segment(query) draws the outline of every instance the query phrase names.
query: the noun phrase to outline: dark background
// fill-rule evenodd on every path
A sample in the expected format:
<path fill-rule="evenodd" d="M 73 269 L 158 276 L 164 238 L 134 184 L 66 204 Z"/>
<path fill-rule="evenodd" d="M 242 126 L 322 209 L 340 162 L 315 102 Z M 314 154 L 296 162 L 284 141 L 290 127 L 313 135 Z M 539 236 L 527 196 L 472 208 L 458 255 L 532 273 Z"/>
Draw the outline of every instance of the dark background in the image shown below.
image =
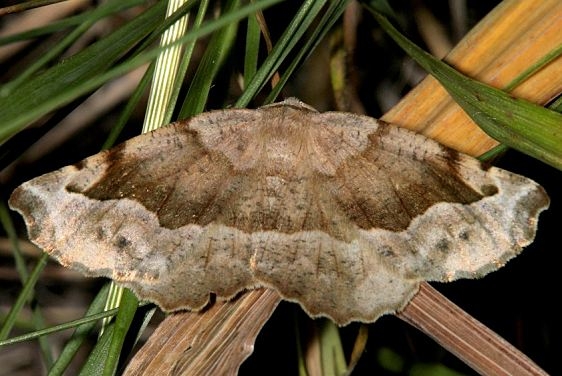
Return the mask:
<path fill-rule="evenodd" d="M 562 178 L 559 171 L 531 158 L 511 150 L 493 164 L 531 178 L 543 185 L 552 198 L 551 208 L 541 215 L 536 241 L 503 268 L 479 280 L 465 280 L 447 284 L 431 284 L 453 302 L 520 349 L 550 374 L 562 374 L 559 355 L 562 351 L 558 313 L 554 306 L 558 297 L 559 261 L 557 231 L 560 222 L 556 219 L 561 210 L 558 192 Z M 385 316 L 369 326 L 369 343 L 353 375 L 438 374 L 436 368 L 423 368 L 440 365 L 443 375 L 474 374 L 472 370 L 424 334 L 393 316 Z M 426 74 L 407 58 L 395 43 L 381 31 L 366 11 L 357 33 L 358 39 L 355 63 L 360 99 L 369 115 L 379 117 L 423 78 Z M 297 375 L 296 328 L 305 342 L 314 329 L 314 324 L 296 304 L 282 302 L 257 339 L 254 353 L 242 366 L 239 374 Z M 54 263 L 47 267 L 37 287 L 37 302 L 52 321 L 57 323 L 75 319 L 88 304 L 102 282 L 81 277 L 62 269 Z M 117 106 L 100 118 L 92 128 L 86 128 L 69 138 L 58 148 L 30 164 L 23 163 L 2 186 L 2 198 L 6 199 L 13 188 L 25 180 L 96 153 L 122 108 Z M 285 95 L 296 96 L 320 109 L 333 109 L 332 95 L 327 86 L 325 96 L 318 96 L 319 90 L 307 90 L 326 87 L 326 77 L 312 72 L 326 72 L 326 63 L 322 56 L 327 47 L 321 45 L 317 56 L 312 57 L 286 89 Z M 426 43 L 419 33 L 413 9 L 420 6 L 426 6 L 445 28 L 446 33 L 454 43 L 462 35 L 454 35 L 461 26 L 451 24 L 450 10 L 445 1 L 393 1 L 392 5 L 399 16 L 401 29 L 418 44 L 425 47 Z M 0 255 L 0 293 L 1 311 L 4 316 L 21 289 L 10 253 L 4 249 Z M 39 373 L 33 354 L 38 353 L 35 343 L 26 343 L 0 350 L 0 364 L 19 355 L 31 363 L 17 366 L 18 375 L 30 375 Z M 467 1 L 466 26 L 468 30 L 491 10 L 498 2 Z M 40 137 L 45 131 L 40 129 L 26 133 L 1 149 L 0 157 L 6 166 L 15 148 L 29 146 L 31 140 Z M 243 57 L 234 52 L 220 77 L 217 88 L 229 87 L 228 83 Z M 217 89 L 209 103 L 208 109 L 221 107 L 235 97 L 234 91 Z M 344 347 L 349 355 L 360 324 L 351 324 L 341 330 Z M 7 82 L 15 71 L 14 64 L 24 60 L 24 52 L 2 63 L 2 82 Z M 274 39 L 284 26 L 284 18 L 265 14 Z M 127 128 L 120 139 L 126 139 L 139 133 L 143 112 L 140 108 L 134 124 Z M 391 371 L 383 359 L 390 352 L 403 364 L 401 370 Z M 13 214 L 19 234 L 23 237 L 25 232 L 21 219 Z M 28 255 L 31 265 L 38 254 L 31 251 Z M 283 5 L 288 9 L 294 9 L 294 2 Z M 63 333 L 58 344 L 62 344 L 68 333 Z M 275 10 L 275 15 L 284 14 L 281 8 Z M 17 331 L 26 332 L 23 323 Z"/>

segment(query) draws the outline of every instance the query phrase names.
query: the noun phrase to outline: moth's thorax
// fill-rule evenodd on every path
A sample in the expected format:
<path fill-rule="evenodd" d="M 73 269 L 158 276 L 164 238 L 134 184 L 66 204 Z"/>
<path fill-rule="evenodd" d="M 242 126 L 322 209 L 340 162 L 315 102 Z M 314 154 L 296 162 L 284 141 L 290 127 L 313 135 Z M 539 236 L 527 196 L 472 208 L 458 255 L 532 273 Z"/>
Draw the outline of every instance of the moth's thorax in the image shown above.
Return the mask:
<path fill-rule="evenodd" d="M 251 126 L 236 124 L 225 127 L 208 126 L 208 124 L 192 124 L 193 128 L 198 132 L 202 144 L 215 152 L 225 156 L 236 171 L 255 171 L 268 175 L 292 175 L 299 178 L 317 174 L 333 176 L 341 165 L 348 159 L 365 150 L 369 144 L 369 138 L 380 126 L 375 120 L 366 124 L 363 118 L 357 118 L 357 124 L 341 123 L 340 127 L 334 129 L 326 127 L 322 114 L 312 111 L 305 111 L 290 107 L 271 106 L 263 109 L 257 113 L 252 113 Z M 339 115 L 330 113 L 325 115 L 327 121 Z"/>

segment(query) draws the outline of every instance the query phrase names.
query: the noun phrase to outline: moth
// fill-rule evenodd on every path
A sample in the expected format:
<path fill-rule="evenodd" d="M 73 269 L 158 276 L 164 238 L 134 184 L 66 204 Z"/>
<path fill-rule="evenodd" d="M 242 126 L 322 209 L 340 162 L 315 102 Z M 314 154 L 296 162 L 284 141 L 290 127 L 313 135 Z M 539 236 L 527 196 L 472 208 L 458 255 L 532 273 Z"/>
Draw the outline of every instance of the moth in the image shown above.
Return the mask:
<path fill-rule="evenodd" d="M 421 281 L 451 281 L 461 278 L 477 278 L 499 268 L 534 240 L 539 214 L 550 205 L 545 190 L 532 180 L 482 163 L 421 135 L 369 117 L 339 112 L 322 113 L 294 98 L 253 110 L 233 109 L 208 112 L 134 138 L 114 148 L 22 184 L 12 194 L 8 204 L 24 217 L 30 239 L 62 264 L 90 276 L 105 276 L 134 291 L 138 297 L 155 303 L 165 310 L 200 310 L 209 303 L 210 293 L 224 300 L 251 288 L 266 287 L 276 290 L 284 299 L 298 303 L 313 317 L 326 316 L 342 326 L 352 321 L 373 322 L 381 315 L 401 310 L 417 291 Z"/>

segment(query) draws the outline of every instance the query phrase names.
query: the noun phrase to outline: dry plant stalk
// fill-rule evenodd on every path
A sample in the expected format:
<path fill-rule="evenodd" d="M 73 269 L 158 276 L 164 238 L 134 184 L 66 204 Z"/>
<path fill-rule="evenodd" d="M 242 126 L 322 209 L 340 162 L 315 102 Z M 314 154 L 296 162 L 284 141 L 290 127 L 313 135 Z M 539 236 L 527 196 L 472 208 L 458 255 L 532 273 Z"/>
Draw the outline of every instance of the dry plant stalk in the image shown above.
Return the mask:
<path fill-rule="evenodd" d="M 562 36 L 559 32 L 562 27 L 562 3 L 556 0 L 546 0 L 539 4 L 532 2 L 505 1 L 486 17 L 449 55 L 446 60 L 468 75 L 498 87 L 502 87 L 532 64 L 562 43 Z M 236 327 L 249 320 L 256 329 L 263 325 L 279 301 L 275 293 L 265 294 L 262 289 L 246 293 L 241 299 L 253 301 L 249 305 L 239 304 L 242 300 L 221 304 L 202 313 L 185 313 L 173 315 L 176 320 L 165 320 L 145 348 L 138 353 L 129 366 L 128 374 L 142 374 L 146 370 L 157 370 L 165 374 L 177 374 L 177 364 L 187 364 L 183 357 L 192 344 L 185 342 L 177 342 L 172 338 L 192 338 L 209 341 L 189 350 L 194 354 L 189 361 L 191 369 L 200 372 L 191 374 L 210 374 L 218 368 L 236 370 L 245 356 L 233 360 L 226 349 L 238 349 L 241 343 L 248 344 L 249 337 L 240 342 L 240 338 L 227 336 L 233 332 L 243 332 Z M 445 144 L 472 155 L 479 155 L 494 146 L 496 142 L 483 133 L 450 98 L 442 87 L 433 78 L 428 77 L 393 109 L 383 119 L 421 132 Z M 442 323 L 453 319 L 439 314 L 446 312 L 470 327 L 475 325 L 473 321 L 450 309 L 435 295 L 430 286 L 424 285 L 421 291 L 399 315 L 432 336 L 451 350 L 445 336 L 428 323 Z M 560 60 L 556 60 L 514 90 L 514 95 L 542 104 L 555 96 L 562 85 Z M 490 360 L 471 354 L 472 349 L 480 347 L 489 338 L 476 338 L 478 342 L 470 348 L 463 348 L 456 354 L 483 373 L 492 374 L 500 369 L 509 370 L 511 366 L 527 364 L 527 368 L 515 369 L 520 374 L 526 370 L 528 374 L 541 374 L 541 370 L 528 363 L 526 358 L 519 353 L 510 351 L 503 341 L 494 336 L 493 346 L 511 359 L 498 369 L 498 359 Z M 265 313 L 259 318 L 250 319 L 246 316 L 255 312 L 257 307 Z M 215 315 L 215 309 L 227 309 L 226 315 Z M 441 310 L 427 310 L 436 303 L 443 305 Z M 194 323 L 178 326 L 177 322 L 186 319 Z M 471 342 L 465 338 L 453 341 L 459 344 Z M 239 321 L 230 319 L 231 315 L 245 320 Z M 205 354 L 214 354 L 210 363 Z M 214 334 L 209 337 L 201 337 L 210 331 Z M 219 332 L 212 329 L 221 324 Z M 206 349 L 198 356 L 194 353 Z M 465 331 L 457 335 L 469 335 Z"/>
<path fill-rule="evenodd" d="M 473 29 L 445 59 L 450 64 L 467 75 L 499 88 L 503 87 L 537 61 L 562 44 L 562 3 L 552 0 L 536 3 L 513 1 L 509 0 L 502 3 Z M 508 375 L 516 373 L 522 375 L 539 375 L 545 373 L 524 355 L 449 302 L 429 285 L 424 284 L 418 293 L 398 316 L 419 328 L 482 374 Z M 444 144 L 474 156 L 482 154 L 498 143 L 486 135 L 450 97 L 440 84 L 432 77 L 428 77 L 408 94 L 403 100 L 384 116 L 384 120 L 410 128 L 437 140 Z M 515 96 L 543 105 L 559 94 L 562 87 L 562 57 L 554 61 L 512 91 Z M 451 339 L 451 332 L 443 331 L 445 327 L 455 331 L 456 337 Z"/>
<path fill-rule="evenodd" d="M 253 351 L 253 345 L 256 337 L 264 324 L 270 317 L 280 300 L 279 295 L 273 290 L 261 288 L 247 293 L 232 301 L 224 302 L 217 302 L 203 312 L 181 312 L 169 315 L 160 325 L 131 361 L 123 375 L 150 375 L 235 375 L 240 365 Z"/>
<path fill-rule="evenodd" d="M 481 374 L 486 375 L 548 375 L 532 361 L 502 338 L 462 310 L 433 288 L 428 283 L 423 283 L 418 292 L 403 311 L 398 313 L 397 316 L 428 334 L 443 346 L 463 360 L 468 365 Z"/>
<path fill-rule="evenodd" d="M 513 0 L 503 2 L 485 17 L 444 59 L 449 64 L 470 77 L 498 88 L 502 88 L 536 62 L 562 44 L 562 3 L 555 0 L 549 0 L 541 2 L 524 2 Z M 382 117 L 383 120 L 414 130 L 466 154 L 477 156 L 482 154 L 498 144 L 495 140 L 486 135 L 451 98 L 446 91 L 433 77 L 429 76 L 405 96 L 401 101 Z M 562 87 L 562 57 L 559 57 L 513 90 L 513 95 L 543 105 L 558 95 Z"/>

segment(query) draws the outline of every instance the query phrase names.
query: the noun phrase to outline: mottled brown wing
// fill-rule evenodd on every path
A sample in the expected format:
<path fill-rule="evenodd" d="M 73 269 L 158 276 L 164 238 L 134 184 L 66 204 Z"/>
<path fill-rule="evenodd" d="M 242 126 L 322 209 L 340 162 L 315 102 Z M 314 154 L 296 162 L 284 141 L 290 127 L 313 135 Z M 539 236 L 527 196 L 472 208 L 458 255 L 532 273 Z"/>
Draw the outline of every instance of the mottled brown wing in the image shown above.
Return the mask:
<path fill-rule="evenodd" d="M 248 266 L 251 251 L 230 234 L 221 234 L 220 227 L 208 222 L 197 224 L 201 216 L 211 216 L 205 205 L 221 205 L 214 198 L 228 186 L 229 166 L 215 163 L 214 168 L 210 167 L 212 157 L 196 140 L 196 134 L 184 123 L 166 127 L 152 133 L 134 138 L 106 152 L 102 152 L 83 161 L 31 180 L 15 190 L 10 199 L 10 205 L 24 216 L 31 240 L 48 252 L 62 264 L 80 271 L 87 275 L 109 277 L 133 289 L 141 298 L 156 302 L 168 310 L 184 308 L 201 309 L 208 301 L 210 291 L 227 298 L 246 288 L 255 285 Z M 220 122 L 224 113 L 218 112 L 211 119 Z M 252 116 L 253 111 L 241 111 L 243 115 Z M 186 213 L 184 202 L 192 211 Z"/>
<path fill-rule="evenodd" d="M 366 247 L 386 265 L 405 278 L 441 281 L 479 277 L 501 266 L 534 240 L 539 213 L 549 206 L 549 199 L 543 188 L 529 179 L 494 167 L 484 166 L 476 159 L 459 153 L 422 136 L 396 126 L 380 123 L 376 131 L 369 135 L 370 145 L 353 158 L 348 158 L 329 182 L 334 198 L 346 212 L 347 217 L 360 228 L 360 236 L 370 244 Z M 343 122 L 341 113 L 325 113 L 323 121 L 331 129 L 330 125 Z M 373 121 L 369 118 L 355 116 L 357 120 L 366 124 Z"/>
<path fill-rule="evenodd" d="M 65 265 L 90 275 L 110 277 L 134 290 L 140 298 L 154 301 L 167 310 L 202 308 L 208 301 L 210 292 L 226 299 L 245 289 L 268 285 L 287 299 L 298 302 L 313 316 L 329 316 L 341 325 L 353 320 L 373 321 L 380 315 L 401 309 L 416 291 L 420 280 L 443 280 L 480 275 L 497 268 L 533 240 L 538 214 L 549 205 L 543 189 L 531 180 L 497 169 L 482 169 L 478 161 L 451 151 L 426 138 L 367 117 L 338 113 L 321 114 L 294 99 L 256 110 L 230 110 L 207 113 L 133 139 L 113 149 L 23 184 L 13 193 L 9 205 L 24 215 L 31 239 Z"/>

